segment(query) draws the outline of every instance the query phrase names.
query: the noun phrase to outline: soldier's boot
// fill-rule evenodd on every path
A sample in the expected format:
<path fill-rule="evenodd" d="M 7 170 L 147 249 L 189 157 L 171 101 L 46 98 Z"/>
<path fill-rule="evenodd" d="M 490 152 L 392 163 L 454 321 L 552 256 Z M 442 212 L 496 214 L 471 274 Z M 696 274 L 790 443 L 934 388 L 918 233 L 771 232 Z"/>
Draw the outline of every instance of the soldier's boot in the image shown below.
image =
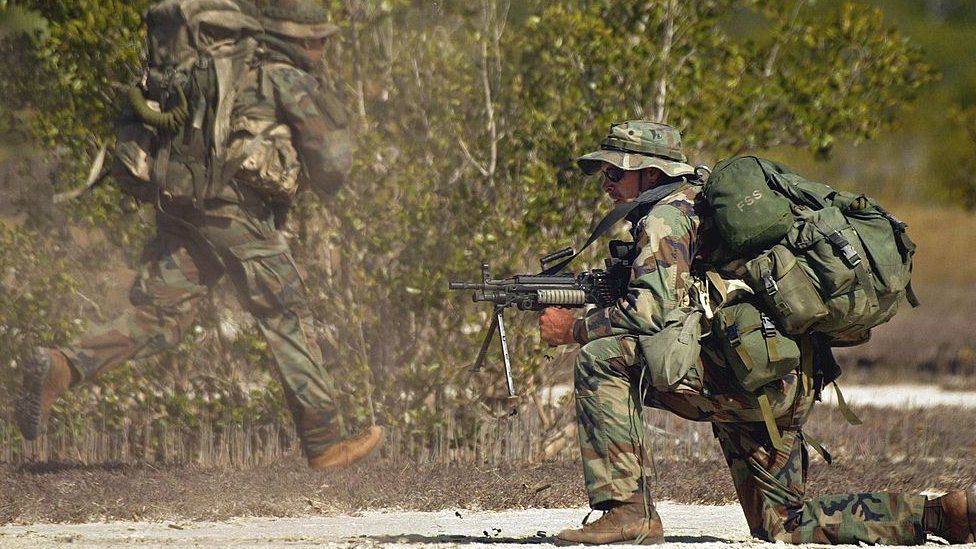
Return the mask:
<path fill-rule="evenodd" d="M 77 382 L 78 376 L 73 370 L 66 356 L 58 350 L 37 347 L 21 362 L 22 383 L 16 404 L 15 418 L 24 439 L 33 440 L 39 436 L 42 426 L 46 424 L 52 405 L 72 384 Z"/>
<path fill-rule="evenodd" d="M 943 496 L 926 502 L 923 515 L 923 524 L 926 532 L 934 534 L 945 539 L 951 543 L 973 543 L 976 539 L 976 484 L 966 490 L 954 491 Z"/>
<path fill-rule="evenodd" d="M 644 498 L 639 492 L 626 501 L 618 503 L 597 520 L 578 529 L 566 529 L 557 534 L 556 545 L 570 545 L 639 544 L 658 544 L 664 542 L 663 525 L 650 497 L 648 495 L 646 511 Z"/>
<path fill-rule="evenodd" d="M 337 442 L 325 448 L 322 452 L 308 458 L 309 467 L 316 470 L 335 471 L 349 466 L 368 457 L 380 447 L 384 439 L 385 431 L 381 426 L 372 426 L 360 435 Z"/>

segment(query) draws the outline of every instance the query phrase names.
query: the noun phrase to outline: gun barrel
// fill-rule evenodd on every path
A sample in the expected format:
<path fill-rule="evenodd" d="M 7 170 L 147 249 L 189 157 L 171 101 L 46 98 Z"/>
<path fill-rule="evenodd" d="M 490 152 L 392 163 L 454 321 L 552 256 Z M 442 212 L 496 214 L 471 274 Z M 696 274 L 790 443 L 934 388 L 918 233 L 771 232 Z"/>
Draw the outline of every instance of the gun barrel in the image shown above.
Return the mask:
<path fill-rule="evenodd" d="M 480 283 L 470 283 L 454 282 L 452 280 L 449 284 L 449 290 L 480 290 L 484 289 L 484 284 Z"/>

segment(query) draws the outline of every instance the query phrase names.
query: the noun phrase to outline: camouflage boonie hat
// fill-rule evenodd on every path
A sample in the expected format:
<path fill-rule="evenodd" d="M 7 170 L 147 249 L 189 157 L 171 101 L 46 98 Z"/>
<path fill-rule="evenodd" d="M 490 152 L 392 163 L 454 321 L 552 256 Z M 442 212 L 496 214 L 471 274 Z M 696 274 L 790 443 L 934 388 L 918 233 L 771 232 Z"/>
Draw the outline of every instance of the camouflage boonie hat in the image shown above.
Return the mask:
<path fill-rule="evenodd" d="M 328 15 L 325 9 L 318 3 L 312 0 L 264 0 L 259 4 L 260 18 L 261 23 L 267 32 L 297 39 L 311 39 L 324 38 L 333 34 L 339 30 L 337 26 L 328 22 Z"/>
<path fill-rule="evenodd" d="M 676 177 L 694 173 L 694 168 L 686 163 L 687 158 L 681 151 L 680 133 L 675 129 L 668 125 L 641 120 L 633 120 L 611 125 L 608 136 L 601 142 L 600 150 L 584 155 L 577 159 L 577 164 L 589 176 L 600 170 L 604 161 L 625 170 L 639 170 L 652 167 L 660 169 L 669 176 Z"/>

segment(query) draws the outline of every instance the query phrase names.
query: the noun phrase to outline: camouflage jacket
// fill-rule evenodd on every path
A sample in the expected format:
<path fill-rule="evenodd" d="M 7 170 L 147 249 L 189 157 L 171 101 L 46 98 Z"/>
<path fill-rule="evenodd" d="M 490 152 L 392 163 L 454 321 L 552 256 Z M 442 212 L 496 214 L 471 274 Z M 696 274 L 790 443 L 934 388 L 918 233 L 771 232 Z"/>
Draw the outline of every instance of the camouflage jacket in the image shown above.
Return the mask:
<path fill-rule="evenodd" d="M 299 187 L 308 187 L 321 195 L 333 195 L 343 184 L 351 166 L 351 154 L 346 115 L 341 103 L 311 75 L 285 62 L 271 61 L 257 65 L 244 76 L 231 118 L 231 153 L 244 158 L 240 175 L 246 183 L 283 201 L 290 199 Z"/>
<path fill-rule="evenodd" d="M 630 334 L 653 334 L 659 331 L 667 314 L 678 307 L 688 305 L 690 288 L 693 282 L 692 262 L 699 253 L 702 230 L 702 218 L 700 214 L 701 186 L 687 185 L 661 200 L 642 218 L 635 224 L 631 231 L 641 251 L 635 261 L 628 294 L 612 306 L 590 310 L 578 323 L 575 332 L 580 343 L 607 336 Z"/>

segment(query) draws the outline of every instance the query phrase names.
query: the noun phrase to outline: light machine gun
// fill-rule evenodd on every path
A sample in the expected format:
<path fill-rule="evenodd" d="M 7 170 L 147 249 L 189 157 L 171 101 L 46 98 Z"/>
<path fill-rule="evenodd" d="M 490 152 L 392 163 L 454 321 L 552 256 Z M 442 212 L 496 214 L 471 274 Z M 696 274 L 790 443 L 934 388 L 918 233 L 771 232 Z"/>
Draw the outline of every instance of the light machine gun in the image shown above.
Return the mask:
<path fill-rule="evenodd" d="M 474 290 L 473 301 L 478 302 L 486 301 L 494 304 L 493 316 L 474 365 L 470 371 L 480 371 L 486 357 L 490 343 L 497 329 L 499 334 L 509 398 L 516 397 L 503 315 L 504 309 L 514 306 L 523 311 L 540 311 L 548 307 L 579 308 L 591 304 L 601 307 L 607 307 L 626 294 L 634 259 L 638 253 L 635 243 L 616 240 L 610 242 L 610 258 L 605 260 L 606 270 L 593 270 L 575 274 L 570 272 L 547 274 L 547 266 L 559 260 L 575 255 L 573 248 L 567 248 L 540 258 L 542 274 L 520 274 L 504 279 L 492 279 L 488 263 L 482 263 L 482 283 L 449 282 L 450 290 Z"/>

